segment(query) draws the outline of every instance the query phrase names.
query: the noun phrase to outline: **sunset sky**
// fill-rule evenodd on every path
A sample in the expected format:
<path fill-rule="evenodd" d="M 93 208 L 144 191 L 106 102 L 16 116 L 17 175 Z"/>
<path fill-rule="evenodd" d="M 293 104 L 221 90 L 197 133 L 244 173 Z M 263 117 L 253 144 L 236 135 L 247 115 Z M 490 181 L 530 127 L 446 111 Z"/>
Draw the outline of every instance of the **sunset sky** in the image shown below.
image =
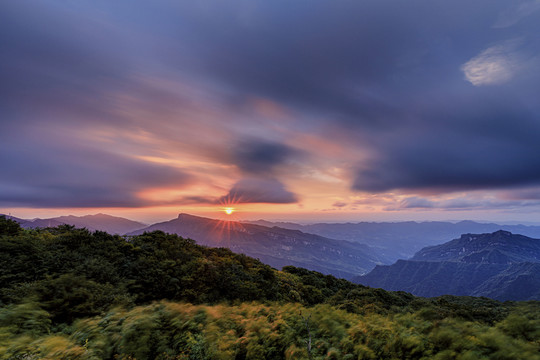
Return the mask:
<path fill-rule="evenodd" d="M 406 0 L 245 0 L 151 1 L 129 0 L 2 0 L 0 4 L 0 212 L 26 218 L 102 212 L 148 222 L 173 218 L 180 212 L 226 218 L 224 207 L 235 207 L 234 218 L 304 221 L 465 220 L 540 221 L 540 0 Z"/>

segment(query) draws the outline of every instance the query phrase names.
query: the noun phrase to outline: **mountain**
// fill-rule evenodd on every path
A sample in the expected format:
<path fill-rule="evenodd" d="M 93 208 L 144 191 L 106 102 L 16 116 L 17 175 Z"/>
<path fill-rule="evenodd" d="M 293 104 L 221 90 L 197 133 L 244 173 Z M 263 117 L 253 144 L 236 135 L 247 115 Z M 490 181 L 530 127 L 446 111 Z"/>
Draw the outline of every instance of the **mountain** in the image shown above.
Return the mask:
<path fill-rule="evenodd" d="M 25 219 L 15 217 L 11 215 L 1 214 L 0 213 L 0 217 L 3 217 L 7 219 L 12 220 L 18 223 L 19 225 L 25 222 L 30 221 Z"/>
<path fill-rule="evenodd" d="M 499 300 L 540 300 L 540 240 L 504 231 L 498 231 L 490 234 L 467 234 L 444 244 L 425 248 L 418 252 L 409 260 L 398 260 L 395 264 L 388 266 L 376 266 L 369 274 L 355 278 L 354 281 L 368 286 L 382 288 L 388 290 L 399 290 L 406 291 L 418 296 L 431 297 L 447 294 L 456 295 L 483 296 Z"/>
<path fill-rule="evenodd" d="M 284 228 L 298 230 L 330 238 L 364 243 L 378 250 L 384 256 L 394 261 L 409 258 L 424 247 L 441 244 L 462 234 L 473 233 L 491 233 L 501 229 L 507 231 L 535 238 L 540 238 L 540 226 L 512 225 L 502 225 L 491 223 L 480 223 L 472 221 L 463 221 L 455 223 L 434 221 L 430 222 L 378 222 L 340 223 L 320 223 L 304 225 L 286 222 L 275 223 L 259 220 L 252 223 L 268 226 L 278 226 Z"/>
<path fill-rule="evenodd" d="M 52 218 L 27 220 L 10 217 L 12 219 L 18 222 L 24 228 L 39 228 L 54 227 L 65 224 L 72 225 L 78 228 L 86 228 L 92 231 L 98 230 L 116 234 L 124 234 L 148 226 L 142 223 L 119 217 L 98 213 L 100 214 L 81 216 L 75 216 L 71 215 Z"/>
<path fill-rule="evenodd" d="M 177 218 L 166 222 L 158 223 L 131 233 L 128 235 L 136 235 L 157 230 L 175 234 L 195 240 L 198 244 L 216 247 L 226 247 L 237 253 L 243 253 L 249 256 L 257 258 L 274 267 L 279 269 L 287 265 L 293 265 L 348 279 L 360 274 L 366 273 L 378 264 L 389 263 L 388 259 L 380 256 L 367 245 L 352 242 L 336 240 L 295 230 L 286 229 L 232 221 L 222 221 L 185 214 L 180 214 Z"/>
<path fill-rule="evenodd" d="M 478 235 L 468 234 L 463 235 L 458 239 L 453 240 L 444 244 L 425 248 L 415 254 L 410 260 L 419 261 L 448 261 L 474 263 L 507 264 L 511 263 L 532 262 L 540 262 L 540 240 L 532 239 L 528 237 L 501 230 L 490 234 L 482 234 Z"/>
<path fill-rule="evenodd" d="M 34 219 L 24 219 L 18 218 L 11 216 L 6 217 L 17 222 L 24 228 L 27 229 L 54 227 L 61 225 L 65 224 L 53 218 L 43 219 L 38 218 Z"/>

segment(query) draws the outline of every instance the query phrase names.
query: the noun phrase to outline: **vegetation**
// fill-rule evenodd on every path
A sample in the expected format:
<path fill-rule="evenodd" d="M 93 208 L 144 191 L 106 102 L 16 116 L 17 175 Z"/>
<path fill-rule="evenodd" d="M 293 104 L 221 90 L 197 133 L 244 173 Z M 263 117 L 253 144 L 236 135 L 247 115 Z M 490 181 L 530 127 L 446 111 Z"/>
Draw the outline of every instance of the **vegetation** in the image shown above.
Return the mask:
<path fill-rule="evenodd" d="M 23 230 L 10 220 L 0 219 L 0 359 L 309 359 L 404 359 L 540 359 L 540 306 L 538 302 L 518 303 L 503 303 L 483 298 L 461 297 L 418 298 L 403 292 L 392 292 L 369 288 L 300 268 L 288 267 L 278 271 L 254 259 L 220 248 L 208 248 L 196 245 L 193 241 L 158 231 L 128 238 L 64 226 L 49 229 Z M 312 349 L 308 355 L 309 339 Z"/>

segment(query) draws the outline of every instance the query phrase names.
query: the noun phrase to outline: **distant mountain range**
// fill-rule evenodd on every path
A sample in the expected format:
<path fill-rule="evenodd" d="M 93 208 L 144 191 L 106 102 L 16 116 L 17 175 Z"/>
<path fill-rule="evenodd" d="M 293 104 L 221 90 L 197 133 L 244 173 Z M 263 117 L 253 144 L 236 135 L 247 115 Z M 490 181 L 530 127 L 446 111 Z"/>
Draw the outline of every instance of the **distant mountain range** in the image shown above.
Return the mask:
<path fill-rule="evenodd" d="M 483 296 L 499 300 L 540 300 L 540 240 L 500 230 L 490 234 L 467 234 L 444 244 L 425 248 L 418 252 L 409 260 L 398 260 L 395 264 L 388 266 L 378 266 L 368 274 L 353 280 L 364 285 L 396 291 L 403 290 L 418 296 L 431 297 L 447 294 L 458 295 Z"/>
<path fill-rule="evenodd" d="M 399 259 L 408 259 L 423 247 L 441 244 L 462 234 L 475 233 L 491 233 L 499 230 L 503 230 L 535 238 L 540 238 L 540 226 L 512 225 L 502 225 L 491 223 L 480 223 L 472 221 L 463 221 L 455 223 L 449 222 L 374 222 L 344 223 L 319 223 L 308 225 L 303 225 L 287 222 L 271 222 L 260 220 L 251 223 L 267 226 L 277 226 L 282 228 L 293 229 L 330 238 L 358 242 L 366 244 L 380 252 L 384 257 L 389 259 L 393 262 Z"/>
<path fill-rule="evenodd" d="M 158 223 L 130 233 L 127 235 L 136 235 L 156 230 L 172 233 L 195 240 L 198 244 L 216 247 L 226 247 L 237 253 L 243 253 L 249 256 L 254 257 L 280 270 L 284 265 L 293 265 L 348 279 L 371 270 L 378 264 L 391 262 L 366 245 L 353 242 L 332 239 L 295 230 L 286 229 L 232 221 L 222 221 L 185 214 L 180 214 L 177 218 L 169 221 Z"/>
<path fill-rule="evenodd" d="M 100 214 L 81 216 L 72 216 L 74 215 L 55 217 L 56 218 L 39 219 L 39 218 L 30 220 L 17 218 L 10 216 L 8 217 L 16 221 L 24 228 L 39 228 L 54 227 L 65 224 L 72 225 L 78 228 L 86 228 L 92 231 L 98 230 L 107 232 L 113 234 L 125 234 L 147 226 L 146 224 L 139 222 L 123 218 L 99 213 Z"/>

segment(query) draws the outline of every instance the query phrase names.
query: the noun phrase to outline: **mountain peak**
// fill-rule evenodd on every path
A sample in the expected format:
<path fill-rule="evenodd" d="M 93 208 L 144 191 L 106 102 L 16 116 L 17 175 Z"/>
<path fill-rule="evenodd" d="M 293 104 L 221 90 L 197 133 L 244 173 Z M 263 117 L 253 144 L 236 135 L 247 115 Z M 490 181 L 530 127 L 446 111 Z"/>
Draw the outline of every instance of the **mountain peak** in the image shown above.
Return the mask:
<path fill-rule="evenodd" d="M 203 218 L 199 216 L 186 213 L 179 213 L 178 217 L 179 219 L 184 218 Z"/>
<path fill-rule="evenodd" d="M 86 215 L 86 217 L 105 218 L 120 218 L 118 217 L 103 213 L 96 213 L 98 214 L 90 215 Z"/>
<path fill-rule="evenodd" d="M 509 236 L 514 235 L 511 232 L 503 230 L 499 230 L 491 234 L 494 235 L 500 235 Z"/>
<path fill-rule="evenodd" d="M 484 238 L 507 237 L 511 237 L 513 235 L 511 232 L 504 230 L 499 230 L 491 233 L 477 234 L 464 234 L 460 237 L 463 238 L 472 238 L 470 237 L 477 238 L 481 237 Z"/>
<path fill-rule="evenodd" d="M 177 219 L 181 221 L 217 221 L 219 220 L 199 216 L 186 213 L 179 213 Z"/>

